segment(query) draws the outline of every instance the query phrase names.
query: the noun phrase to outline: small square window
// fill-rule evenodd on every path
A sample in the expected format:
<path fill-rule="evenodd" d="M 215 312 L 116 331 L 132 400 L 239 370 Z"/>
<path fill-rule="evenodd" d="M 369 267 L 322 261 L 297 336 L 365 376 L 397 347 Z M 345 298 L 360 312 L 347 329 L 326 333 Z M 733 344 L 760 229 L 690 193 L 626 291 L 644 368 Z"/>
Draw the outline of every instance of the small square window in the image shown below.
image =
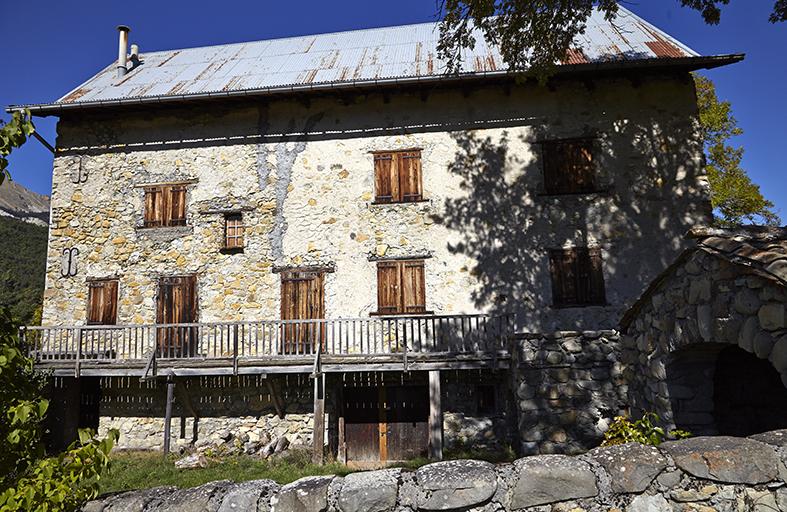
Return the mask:
<path fill-rule="evenodd" d="M 593 156 L 593 141 L 589 139 L 582 139 L 578 140 L 561 140 L 542 142 L 543 165 L 545 189 L 548 195 L 561 195 L 586 193 L 596 191 L 596 183 L 595 168 Z"/>
<path fill-rule="evenodd" d="M 185 185 L 171 185 L 169 186 L 154 186 L 145 188 L 144 211 L 144 228 L 186 226 L 186 189 Z"/>
<path fill-rule="evenodd" d="M 604 282 L 602 266 L 601 250 L 597 248 L 578 247 L 578 248 L 551 250 L 549 254 L 552 281 L 553 301 L 553 306 L 564 307 L 602 306 L 606 304 Z"/>
<path fill-rule="evenodd" d="M 223 248 L 231 249 L 242 248 L 244 245 L 244 229 L 242 215 L 238 214 L 234 214 L 225 216 L 225 244 Z"/>
<path fill-rule="evenodd" d="M 375 188 L 375 203 L 389 203 L 415 202 L 423 200 L 422 182 L 421 155 L 419 149 L 409 151 L 383 152 L 374 154 Z"/>

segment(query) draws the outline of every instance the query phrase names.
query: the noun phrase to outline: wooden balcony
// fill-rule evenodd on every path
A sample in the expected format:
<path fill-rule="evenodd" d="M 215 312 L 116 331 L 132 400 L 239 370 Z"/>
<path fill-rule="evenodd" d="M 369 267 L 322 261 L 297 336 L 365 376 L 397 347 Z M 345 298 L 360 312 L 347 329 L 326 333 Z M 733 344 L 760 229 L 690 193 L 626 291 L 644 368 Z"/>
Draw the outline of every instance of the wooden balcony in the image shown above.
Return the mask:
<path fill-rule="evenodd" d="M 278 320 L 253 322 L 90 326 L 25 327 L 21 332 L 39 369 L 51 369 L 54 376 L 135 376 L 146 378 L 164 374 L 180 376 L 286 373 L 317 373 L 396 370 L 400 371 L 454 369 L 507 368 L 509 359 L 506 338 L 515 324 L 513 315 L 420 315 L 343 319 L 295 320 Z"/>

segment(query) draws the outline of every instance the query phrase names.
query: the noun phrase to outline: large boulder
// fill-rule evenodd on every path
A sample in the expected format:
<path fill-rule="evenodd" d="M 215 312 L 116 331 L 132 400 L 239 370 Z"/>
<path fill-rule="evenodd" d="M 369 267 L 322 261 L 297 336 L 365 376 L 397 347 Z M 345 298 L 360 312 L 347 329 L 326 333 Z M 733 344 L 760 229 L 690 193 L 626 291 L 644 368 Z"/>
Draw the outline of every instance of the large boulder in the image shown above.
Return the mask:
<path fill-rule="evenodd" d="M 148 508 L 157 512 L 218 512 L 222 499 L 228 488 L 235 483 L 231 480 L 221 480 L 208 483 L 194 488 L 177 490 L 158 503 L 152 501 Z"/>
<path fill-rule="evenodd" d="M 278 483 L 269 479 L 261 479 L 237 483 L 228 488 L 219 507 L 218 512 L 237 512 L 246 511 L 255 512 L 260 511 L 268 512 L 270 509 L 270 497 L 278 492 L 282 486 Z"/>
<path fill-rule="evenodd" d="M 769 482 L 779 475 L 779 460 L 773 449 L 760 442 L 749 439 L 724 436 L 714 437 L 700 437 L 662 443 L 659 447 L 671 456 L 679 468 L 696 477 L 734 484 L 756 484 Z"/>
<path fill-rule="evenodd" d="M 389 469 L 380 471 L 351 473 L 346 476 L 338 497 L 338 504 L 341 512 L 385 512 L 394 510 L 397 501 L 398 479 L 401 469 Z"/>
<path fill-rule="evenodd" d="M 514 510 L 533 506 L 580 498 L 593 497 L 599 494 L 595 476 L 589 464 L 575 458 L 563 455 L 544 455 L 520 459 L 514 462 L 515 469 L 518 475 L 516 482 L 509 492 L 508 500 L 510 504 L 510 509 Z"/>
<path fill-rule="evenodd" d="M 321 476 L 305 477 L 284 486 L 280 490 L 278 496 L 274 496 L 271 500 L 271 512 L 321 512 L 327 509 L 328 505 L 327 497 L 329 485 L 334 478 L 331 474 L 330 476 Z"/>
<path fill-rule="evenodd" d="M 587 455 L 603 466 L 612 478 L 611 488 L 615 493 L 630 493 L 641 492 L 647 488 L 653 480 L 667 465 L 667 460 L 656 447 L 635 443 L 600 447 L 590 451 Z"/>
<path fill-rule="evenodd" d="M 488 462 L 471 460 L 457 460 L 453 461 L 439 462 L 419 468 L 416 477 L 419 485 L 423 492 L 418 501 L 419 510 L 440 510 L 463 509 L 469 508 L 485 502 L 493 496 L 497 490 L 497 478 L 492 464 Z"/>

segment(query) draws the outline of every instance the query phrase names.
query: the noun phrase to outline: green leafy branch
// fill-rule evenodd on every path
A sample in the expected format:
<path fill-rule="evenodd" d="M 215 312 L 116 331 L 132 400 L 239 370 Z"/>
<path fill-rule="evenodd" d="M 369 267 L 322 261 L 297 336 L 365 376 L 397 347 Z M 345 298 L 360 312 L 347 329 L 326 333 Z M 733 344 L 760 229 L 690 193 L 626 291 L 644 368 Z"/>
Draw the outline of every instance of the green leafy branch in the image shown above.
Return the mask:
<path fill-rule="evenodd" d="M 659 417 L 654 413 L 646 412 L 640 420 L 632 422 L 627 414 L 623 416 L 618 416 L 605 434 L 605 439 L 601 446 L 607 446 L 634 442 L 658 446 L 667 438 L 682 439 L 691 436 L 691 433 L 680 430 L 673 430 L 666 434 L 662 428 L 655 425 L 659 421 Z"/>
<path fill-rule="evenodd" d="M 11 121 L 5 124 L 0 120 L 0 185 L 7 178 L 11 178 L 7 169 L 8 165 L 7 157 L 11 152 L 13 148 L 19 147 L 25 143 L 28 137 L 34 133 L 35 128 L 32 122 L 30 111 L 27 109 L 13 112 Z"/>

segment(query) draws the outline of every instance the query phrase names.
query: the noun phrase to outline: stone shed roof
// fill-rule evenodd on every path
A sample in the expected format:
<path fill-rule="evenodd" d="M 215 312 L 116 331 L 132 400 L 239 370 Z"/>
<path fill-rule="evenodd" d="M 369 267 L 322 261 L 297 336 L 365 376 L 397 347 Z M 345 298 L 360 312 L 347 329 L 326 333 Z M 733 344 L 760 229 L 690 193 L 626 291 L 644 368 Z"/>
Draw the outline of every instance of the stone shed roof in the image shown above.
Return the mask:
<path fill-rule="evenodd" d="M 735 265 L 747 267 L 749 272 L 767 279 L 781 286 L 787 286 L 787 227 L 751 226 L 743 226 L 735 228 L 719 228 L 699 227 L 691 229 L 683 238 L 688 239 L 696 239 L 696 245 L 686 250 L 663 272 L 652 282 L 643 294 L 624 315 L 620 322 L 621 327 L 627 328 L 661 283 L 668 279 L 674 270 L 685 262 L 691 254 L 697 251 L 703 251 L 728 261 Z"/>

